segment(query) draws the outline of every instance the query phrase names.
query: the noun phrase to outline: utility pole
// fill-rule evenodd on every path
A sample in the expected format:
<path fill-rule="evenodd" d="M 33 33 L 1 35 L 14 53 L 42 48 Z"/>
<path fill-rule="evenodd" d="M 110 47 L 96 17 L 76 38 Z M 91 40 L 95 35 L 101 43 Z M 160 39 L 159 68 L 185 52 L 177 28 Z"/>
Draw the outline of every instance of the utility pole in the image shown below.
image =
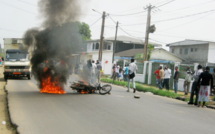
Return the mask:
<path fill-rule="evenodd" d="M 103 43 L 104 35 L 103 37 L 104 33 L 104 28 L 105 22 L 106 12 L 103 12 L 102 18 L 102 22 L 101 31 L 100 40 L 99 53 L 99 61 L 102 61 L 102 55 L 103 47 Z"/>
<path fill-rule="evenodd" d="M 150 5 L 147 7 L 148 11 L 147 19 L 146 30 L 145 37 L 144 52 L 144 60 L 147 61 L 148 60 L 147 51 L 149 37 L 150 29 L 151 14 L 151 12 L 152 6 Z"/>
<path fill-rule="evenodd" d="M 118 20 L 116 26 L 115 38 L 113 46 L 113 50 L 112 63 L 114 63 L 114 59 L 116 46 L 117 37 L 118 27 Z"/>

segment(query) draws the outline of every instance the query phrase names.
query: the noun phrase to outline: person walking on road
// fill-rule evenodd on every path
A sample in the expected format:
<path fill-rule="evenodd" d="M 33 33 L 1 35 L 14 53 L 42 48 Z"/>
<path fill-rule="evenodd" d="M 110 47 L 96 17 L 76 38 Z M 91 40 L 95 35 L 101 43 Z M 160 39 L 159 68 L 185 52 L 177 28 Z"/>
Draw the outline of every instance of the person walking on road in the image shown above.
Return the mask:
<path fill-rule="evenodd" d="M 179 75 L 178 66 L 175 67 L 174 79 L 173 77 L 174 81 L 174 92 L 177 93 L 178 89 L 178 85 Z"/>
<path fill-rule="evenodd" d="M 136 71 L 138 70 L 137 65 L 133 62 L 136 60 L 132 59 L 131 58 L 131 63 L 129 65 L 129 77 L 128 84 L 128 88 L 127 92 L 131 91 L 130 90 L 130 81 L 132 81 L 133 85 L 132 83 L 133 87 L 133 93 L 137 92 L 136 91 L 136 87 L 135 80 Z"/>
<path fill-rule="evenodd" d="M 213 76 L 209 73 L 209 69 L 210 69 L 208 66 L 206 67 L 204 72 L 200 74 L 198 81 L 198 86 L 200 85 L 199 95 L 198 102 L 198 106 L 199 108 L 202 102 L 202 107 L 204 107 L 206 102 L 210 101 L 209 100 L 209 98 L 210 92 L 213 87 Z"/>
<path fill-rule="evenodd" d="M 203 72 L 202 66 L 200 64 L 199 66 L 198 64 L 197 69 L 194 74 L 193 76 L 194 80 L 193 84 L 192 85 L 191 93 L 189 102 L 187 103 L 190 105 L 195 104 L 193 105 L 198 105 L 198 97 L 199 91 L 198 82 L 200 74 Z M 195 103 L 193 103 L 193 100 L 195 94 L 196 96 Z"/>
<path fill-rule="evenodd" d="M 169 82 L 171 75 L 171 69 L 167 68 L 169 67 L 167 65 L 164 69 L 164 74 L 163 87 L 165 87 L 168 91 L 169 89 Z"/>

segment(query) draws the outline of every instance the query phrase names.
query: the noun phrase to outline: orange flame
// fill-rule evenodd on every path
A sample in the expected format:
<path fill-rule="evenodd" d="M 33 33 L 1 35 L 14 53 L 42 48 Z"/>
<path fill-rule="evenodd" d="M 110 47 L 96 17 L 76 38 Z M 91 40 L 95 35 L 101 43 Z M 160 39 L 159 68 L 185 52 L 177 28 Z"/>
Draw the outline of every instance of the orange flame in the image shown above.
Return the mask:
<path fill-rule="evenodd" d="M 49 77 L 43 78 L 42 82 L 41 86 L 42 84 L 42 87 L 40 91 L 41 93 L 45 93 L 60 94 L 65 94 L 66 93 L 60 85 L 58 81 L 54 80 L 56 81 L 52 81 L 50 75 Z"/>
<path fill-rule="evenodd" d="M 82 90 L 80 93 L 83 94 L 88 94 L 90 92 Z"/>

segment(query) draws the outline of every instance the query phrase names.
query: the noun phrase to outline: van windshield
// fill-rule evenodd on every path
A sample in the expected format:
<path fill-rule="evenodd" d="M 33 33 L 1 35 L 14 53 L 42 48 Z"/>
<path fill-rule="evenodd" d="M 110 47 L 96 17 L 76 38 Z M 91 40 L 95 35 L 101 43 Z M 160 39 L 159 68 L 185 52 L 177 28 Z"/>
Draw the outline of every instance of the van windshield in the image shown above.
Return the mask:
<path fill-rule="evenodd" d="M 12 60 L 17 61 L 26 60 L 27 58 L 28 53 L 27 55 L 27 53 L 17 52 L 7 52 L 6 55 L 6 60 L 9 61 L 14 61 Z"/>

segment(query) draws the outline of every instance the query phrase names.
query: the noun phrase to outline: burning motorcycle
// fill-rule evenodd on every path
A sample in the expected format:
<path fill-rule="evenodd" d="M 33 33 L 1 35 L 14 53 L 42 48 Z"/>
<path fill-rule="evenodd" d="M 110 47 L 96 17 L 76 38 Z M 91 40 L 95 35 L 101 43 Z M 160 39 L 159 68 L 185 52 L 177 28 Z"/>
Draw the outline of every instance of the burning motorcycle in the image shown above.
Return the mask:
<path fill-rule="evenodd" d="M 104 95 L 110 93 L 110 92 L 112 88 L 112 86 L 108 84 L 102 85 L 102 87 L 100 83 L 99 83 L 95 85 L 90 85 L 89 83 L 82 81 L 76 81 L 78 82 L 73 82 L 70 87 L 74 90 L 75 90 L 79 93 L 83 94 L 94 93 L 99 92 L 99 94 Z"/>

